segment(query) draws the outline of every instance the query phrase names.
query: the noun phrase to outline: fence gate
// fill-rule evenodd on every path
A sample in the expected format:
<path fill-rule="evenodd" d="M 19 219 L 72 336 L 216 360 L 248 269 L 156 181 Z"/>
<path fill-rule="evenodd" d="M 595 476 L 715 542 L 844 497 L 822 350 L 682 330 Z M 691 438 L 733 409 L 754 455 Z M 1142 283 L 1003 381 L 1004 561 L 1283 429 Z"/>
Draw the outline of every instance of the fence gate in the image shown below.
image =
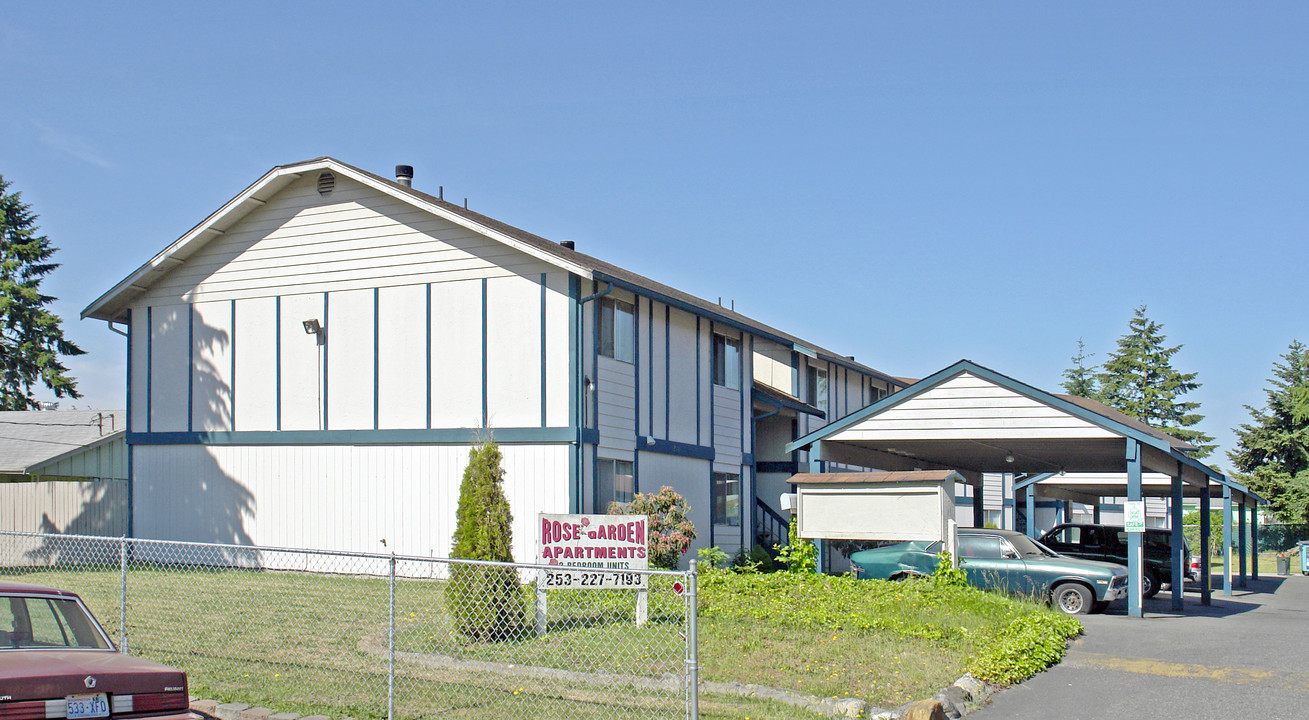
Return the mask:
<path fill-rule="evenodd" d="M 694 572 L 587 569 L 587 586 L 550 589 L 541 603 L 536 591 L 544 566 L 471 562 L 446 559 L 51 534 L 0 532 L 0 574 L 9 580 L 78 592 L 122 651 L 185 669 L 193 696 L 303 714 L 355 719 L 454 717 L 698 718 Z M 638 615 L 638 592 L 625 588 L 642 584 L 649 588 Z"/>

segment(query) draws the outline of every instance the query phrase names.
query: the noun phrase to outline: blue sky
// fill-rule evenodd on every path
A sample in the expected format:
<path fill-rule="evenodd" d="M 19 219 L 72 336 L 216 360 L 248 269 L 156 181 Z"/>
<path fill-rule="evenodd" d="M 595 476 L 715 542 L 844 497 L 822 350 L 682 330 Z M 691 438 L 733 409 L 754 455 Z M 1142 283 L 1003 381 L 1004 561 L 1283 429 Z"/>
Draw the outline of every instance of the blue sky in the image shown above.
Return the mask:
<path fill-rule="evenodd" d="M 70 363 L 86 396 L 75 407 L 124 405 L 124 342 L 99 322 L 77 320 L 81 309 L 274 165 L 327 155 L 386 176 L 398 162 L 416 166 L 415 187 L 469 202 L 473 209 L 713 300 L 893 374 L 921 377 L 964 357 L 1040 387 L 1055 389 L 1080 336 L 1102 361 L 1141 304 L 1182 349 L 1174 367 L 1199 373 L 1202 428 L 1231 448 L 1230 428 L 1248 417 L 1241 405 L 1259 403 L 1272 364 L 1294 338 L 1309 342 L 1304 298 L 1309 222 L 1309 5 L 1301 3 L 678 3 L 75 3 L 6 1 L 0 16 L 0 62 L 5 67 L 0 125 L 0 172 L 33 205 L 64 266 L 47 280 L 69 335 L 91 353 Z"/>

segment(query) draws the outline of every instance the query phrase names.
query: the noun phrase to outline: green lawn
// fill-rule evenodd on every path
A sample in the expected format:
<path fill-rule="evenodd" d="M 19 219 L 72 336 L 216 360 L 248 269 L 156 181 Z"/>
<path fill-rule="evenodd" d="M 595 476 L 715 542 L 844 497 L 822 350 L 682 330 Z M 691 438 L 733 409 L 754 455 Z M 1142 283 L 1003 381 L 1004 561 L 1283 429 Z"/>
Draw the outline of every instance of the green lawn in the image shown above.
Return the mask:
<path fill-rule="evenodd" d="M 388 646 L 388 586 L 385 578 L 264 571 L 133 569 L 128 578 L 127 636 L 131 653 L 173 664 L 187 670 L 194 695 L 304 713 L 369 719 L 386 717 Z M 824 696 L 851 696 L 888 707 L 932 695 L 964 673 L 972 661 L 1017 618 L 1049 612 L 1037 606 L 965 588 L 941 592 L 931 582 L 887 583 L 821 577 L 794 583 L 783 576 L 740 576 L 712 572 L 702 577 L 699 646 L 702 680 L 764 684 Z M 444 608 L 445 583 L 434 580 L 402 580 L 396 585 L 396 717 L 627 717 L 680 716 L 685 702 L 673 679 L 683 673 L 685 600 L 670 591 L 668 578 L 656 578 L 650 593 L 649 624 L 634 626 L 634 594 L 614 591 L 566 591 L 550 595 L 550 631 L 540 639 L 529 633 L 507 642 L 470 643 L 455 631 Z M 119 576 L 115 570 L 24 571 L 15 579 L 71 589 L 81 594 L 115 640 L 119 638 Z M 703 692 L 700 713 L 707 718 L 812 718 L 807 711 L 771 702 Z M 580 674 L 610 674 L 604 682 Z"/>

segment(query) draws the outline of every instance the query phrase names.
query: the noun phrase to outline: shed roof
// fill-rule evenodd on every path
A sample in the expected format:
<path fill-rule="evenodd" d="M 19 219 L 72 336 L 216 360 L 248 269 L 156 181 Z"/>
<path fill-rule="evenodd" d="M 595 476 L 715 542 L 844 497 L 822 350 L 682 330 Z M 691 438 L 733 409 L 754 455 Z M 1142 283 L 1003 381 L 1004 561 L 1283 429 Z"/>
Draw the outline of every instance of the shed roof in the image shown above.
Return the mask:
<path fill-rule="evenodd" d="M 171 270 L 304 173 L 326 170 L 341 174 L 460 225 L 581 276 L 634 291 L 786 345 L 799 352 L 879 378 L 885 382 L 903 385 L 894 377 L 724 307 L 513 226 L 330 157 L 326 156 L 303 162 L 277 166 L 85 308 L 80 316 L 124 323 L 129 301 Z"/>
<path fill-rule="evenodd" d="M 793 475 L 788 481 L 795 484 L 882 484 L 944 482 L 954 479 L 961 483 L 965 480 L 956 472 L 949 470 L 936 470 L 932 471 L 903 471 L 881 472 L 802 473 Z"/>
<path fill-rule="evenodd" d="M 122 440 L 126 431 L 126 413 L 122 410 L 71 410 L 67 411 L 0 411 L 0 475 L 39 475 L 47 467 L 99 445 Z"/>

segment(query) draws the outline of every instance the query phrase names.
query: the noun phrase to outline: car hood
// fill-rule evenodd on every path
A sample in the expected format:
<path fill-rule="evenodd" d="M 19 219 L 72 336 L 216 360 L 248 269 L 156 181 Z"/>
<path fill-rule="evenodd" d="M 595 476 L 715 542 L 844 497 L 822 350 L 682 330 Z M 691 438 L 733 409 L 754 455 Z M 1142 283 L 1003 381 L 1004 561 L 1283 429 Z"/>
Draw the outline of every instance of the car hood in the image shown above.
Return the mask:
<path fill-rule="evenodd" d="M 1037 564 L 1044 568 L 1069 572 L 1078 572 L 1085 573 L 1090 572 L 1101 573 L 1108 576 L 1127 573 L 1123 565 L 1100 561 L 1088 560 L 1061 555 L 1056 557 L 1043 557 L 1039 558 L 1025 557 L 1024 561 L 1028 563 Z"/>
<path fill-rule="evenodd" d="M 66 695 L 99 692 L 122 694 L 176 692 L 186 687 L 185 672 L 161 664 L 121 654 L 111 650 L 47 650 L 21 649 L 0 651 L 0 700 L 28 700 L 60 698 Z M 88 688 L 87 677 L 94 678 L 94 687 Z"/>

